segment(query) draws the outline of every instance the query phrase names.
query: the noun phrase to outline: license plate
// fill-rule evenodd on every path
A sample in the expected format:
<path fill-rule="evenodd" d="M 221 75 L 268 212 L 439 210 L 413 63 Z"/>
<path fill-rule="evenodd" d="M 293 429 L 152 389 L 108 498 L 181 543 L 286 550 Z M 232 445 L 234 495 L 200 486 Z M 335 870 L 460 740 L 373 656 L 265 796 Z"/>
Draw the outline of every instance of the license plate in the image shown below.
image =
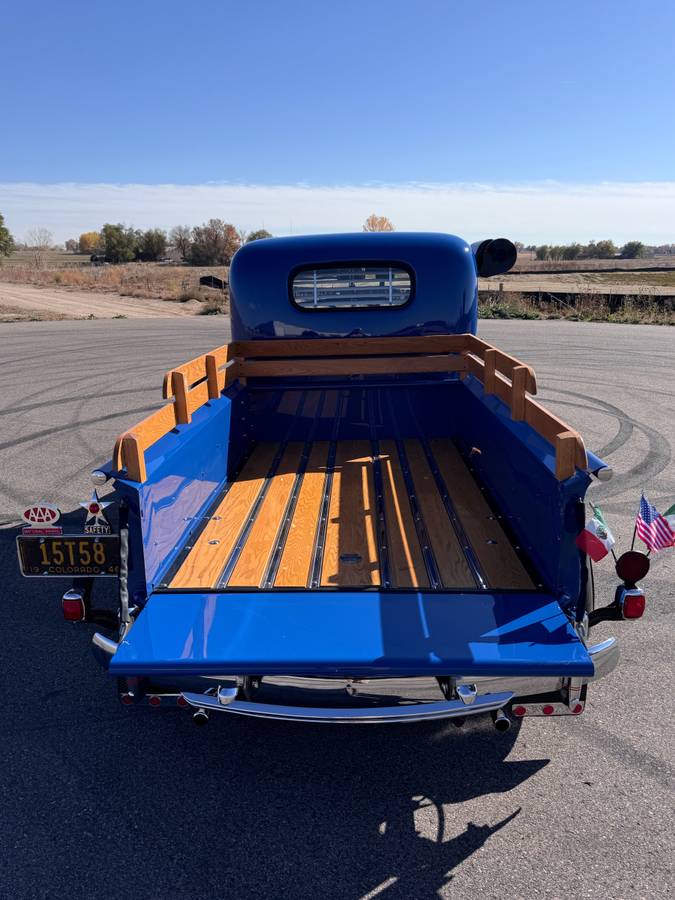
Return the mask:
<path fill-rule="evenodd" d="M 116 577 L 119 573 L 119 535 L 96 535 L 34 536 L 21 535 L 16 538 L 21 573 L 28 577 Z"/>

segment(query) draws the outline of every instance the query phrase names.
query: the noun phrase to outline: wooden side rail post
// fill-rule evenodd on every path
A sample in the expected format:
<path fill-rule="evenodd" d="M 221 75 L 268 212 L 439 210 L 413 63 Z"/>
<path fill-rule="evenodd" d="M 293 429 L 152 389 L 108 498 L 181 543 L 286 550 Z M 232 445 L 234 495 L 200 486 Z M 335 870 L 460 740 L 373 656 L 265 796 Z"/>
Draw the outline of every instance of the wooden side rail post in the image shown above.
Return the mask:
<path fill-rule="evenodd" d="M 484 374 L 483 378 L 484 390 L 486 394 L 492 394 L 496 393 L 496 355 L 497 351 L 494 349 L 487 349 L 484 353 Z"/>
<path fill-rule="evenodd" d="M 574 432 L 570 431 L 565 431 L 558 434 L 555 441 L 556 459 L 556 476 L 558 480 L 564 480 L 574 474 L 576 464 L 577 442 L 578 435 Z"/>
<path fill-rule="evenodd" d="M 186 377 L 184 373 L 180 371 L 174 371 L 172 377 L 173 392 L 175 397 L 174 404 L 176 424 L 189 424 L 192 418 L 188 403 L 188 387 Z"/>
<path fill-rule="evenodd" d="M 511 398 L 511 416 L 514 421 L 521 421 L 525 419 L 525 410 L 526 394 L 528 379 L 528 368 L 525 366 L 518 366 L 513 369 L 512 377 Z"/>

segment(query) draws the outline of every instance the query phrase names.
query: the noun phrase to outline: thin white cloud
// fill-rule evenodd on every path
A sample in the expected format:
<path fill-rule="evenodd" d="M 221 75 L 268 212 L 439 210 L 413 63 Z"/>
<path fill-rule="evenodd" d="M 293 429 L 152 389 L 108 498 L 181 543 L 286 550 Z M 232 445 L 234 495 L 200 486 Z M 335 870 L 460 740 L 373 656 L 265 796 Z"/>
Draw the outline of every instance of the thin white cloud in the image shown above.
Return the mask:
<path fill-rule="evenodd" d="M 609 237 L 620 243 L 633 238 L 656 244 L 675 241 L 675 182 L 573 184 L 544 182 L 524 184 L 432 184 L 426 183 L 317 186 L 212 183 L 195 185 L 99 184 L 61 183 L 50 184 L 0 183 L 0 209 L 14 235 L 21 239 L 34 225 L 48 228 L 59 242 L 108 222 L 123 222 L 142 228 L 200 223 L 214 216 L 248 229 L 264 227 L 277 235 L 358 230 L 371 212 L 389 216 L 399 230 L 429 230 L 456 233 L 470 240 L 500 234 L 526 243 L 584 241 Z"/>

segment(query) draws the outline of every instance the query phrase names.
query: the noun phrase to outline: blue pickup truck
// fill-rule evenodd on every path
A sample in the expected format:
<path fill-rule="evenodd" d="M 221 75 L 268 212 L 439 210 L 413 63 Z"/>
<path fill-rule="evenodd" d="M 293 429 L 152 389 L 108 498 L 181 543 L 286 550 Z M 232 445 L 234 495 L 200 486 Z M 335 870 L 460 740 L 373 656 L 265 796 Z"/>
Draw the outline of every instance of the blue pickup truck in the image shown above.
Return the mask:
<path fill-rule="evenodd" d="M 581 714 L 589 684 L 614 670 L 619 656 L 615 639 L 590 643 L 593 603 L 589 561 L 574 542 L 584 523 L 584 496 L 592 477 L 609 478 L 612 470 L 586 449 L 580 435 L 536 401 L 536 375 L 528 365 L 477 338 L 477 277 L 507 271 L 516 259 L 515 247 L 503 238 L 473 245 L 446 234 L 373 233 L 266 239 L 246 245 L 233 258 L 230 275 L 232 341 L 165 374 L 165 405 L 119 437 L 111 461 L 91 474 L 97 487 L 114 478 L 120 530 L 110 535 L 96 493 L 89 511 L 94 533 L 74 536 L 70 564 L 55 565 L 52 548 L 59 543 L 62 564 L 65 537 L 23 536 L 24 572 L 76 576 L 63 601 L 66 618 L 101 624 L 93 639 L 94 655 L 117 681 L 124 705 L 182 706 L 200 723 L 216 712 L 305 722 L 386 723 L 491 715 L 497 730 L 507 730 L 514 717 Z M 94 607 L 91 589 L 97 575 L 112 575 L 120 585 L 117 616 Z"/>

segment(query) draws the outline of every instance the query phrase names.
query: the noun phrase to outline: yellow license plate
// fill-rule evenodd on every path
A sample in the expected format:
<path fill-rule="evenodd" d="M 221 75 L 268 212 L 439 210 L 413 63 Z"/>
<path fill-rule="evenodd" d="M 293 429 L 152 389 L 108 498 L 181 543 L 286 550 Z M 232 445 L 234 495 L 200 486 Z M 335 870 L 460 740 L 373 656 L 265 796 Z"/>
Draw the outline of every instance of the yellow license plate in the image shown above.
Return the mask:
<path fill-rule="evenodd" d="M 19 535 L 17 539 L 17 547 L 21 572 L 25 577 L 116 577 L 119 573 L 119 535 L 79 535 L 39 536 Z"/>

